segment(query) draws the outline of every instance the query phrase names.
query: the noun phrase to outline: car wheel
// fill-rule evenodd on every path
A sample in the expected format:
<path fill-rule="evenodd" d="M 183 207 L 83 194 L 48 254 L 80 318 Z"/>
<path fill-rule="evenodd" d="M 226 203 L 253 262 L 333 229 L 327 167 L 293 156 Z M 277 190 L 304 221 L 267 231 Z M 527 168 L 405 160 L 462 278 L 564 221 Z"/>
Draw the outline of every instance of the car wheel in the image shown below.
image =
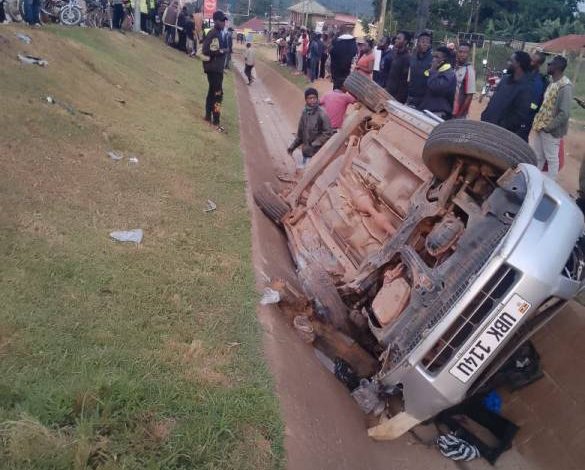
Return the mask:
<path fill-rule="evenodd" d="M 462 157 L 481 161 L 489 164 L 503 172 L 522 163 L 536 165 L 536 157 L 530 146 L 521 138 L 512 132 L 490 123 L 466 120 L 450 120 L 436 126 L 425 143 L 422 156 L 425 164 L 432 174 L 443 180 L 447 178 L 457 157 Z"/>
<path fill-rule="evenodd" d="M 343 332 L 348 332 L 348 309 L 339 294 L 329 274 L 319 266 L 312 265 L 308 265 L 299 270 L 299 276 L 303 284 L 305 292 L 314 304 L 318 313 L 325 318 L 337 329 Z"/>
<path fill-rule="evenodd" d="M 261 185 L 254 193 L 254 200 L 263 213 L 275 223 L 280 226 L 282 225 L 282 220 L 291 209 L 285 200 L 275 192 L 271 184 L 267 182 Z"/>
<path fill-rule="evenodd" d="M 387 91 L 372 80 L 365 76 L 357 72 L 352 72 L 345 81 L 344 84 L 345 89 L 359 101 L 372 111 L 379 112 L 383 110 L 385 102 L 392 98 L 391 96 Z"/>

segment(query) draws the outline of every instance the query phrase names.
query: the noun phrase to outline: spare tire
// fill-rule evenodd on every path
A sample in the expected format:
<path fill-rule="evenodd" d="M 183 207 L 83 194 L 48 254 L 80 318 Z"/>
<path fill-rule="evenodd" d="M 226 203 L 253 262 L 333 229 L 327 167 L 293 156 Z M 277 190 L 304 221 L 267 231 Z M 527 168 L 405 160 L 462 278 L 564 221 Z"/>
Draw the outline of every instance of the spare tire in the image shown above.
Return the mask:
<path fill-rule="evenodd" d="M 426 141 L 423 151 L 422 157 L 425 164 L 432 174 L 443 180 L 447 178 L 457 157 L 464 157 L 481 161 L 489 164 L 503 172 L 522 163 L 536 165 L 536 156 L 530 146 L 521 138 L 512 132 L 490 123 L 467 120 L 450 120 L 436 126 Z"/>
<path fill-rule="evenodd" d="M 253 197 L 257 205 L 267 217 L 271 219 L 274 223 L 280 226 L 282 225 L 282 220 L 290 210 L 290 207 L 284 199 L 275 192 L 271 184 L 266 182 L 259 186 L 259 187 L 254 193 Z"/>
<path fill-rule="evenodd" d="M 379 112 L 383 110 L 385 102 L 391 99 L 391 95 L 383 88 L 369 78 L 358 72 L 352 72 L 344 82 L 344 88 L 359 101 L 372 111 Z"/>

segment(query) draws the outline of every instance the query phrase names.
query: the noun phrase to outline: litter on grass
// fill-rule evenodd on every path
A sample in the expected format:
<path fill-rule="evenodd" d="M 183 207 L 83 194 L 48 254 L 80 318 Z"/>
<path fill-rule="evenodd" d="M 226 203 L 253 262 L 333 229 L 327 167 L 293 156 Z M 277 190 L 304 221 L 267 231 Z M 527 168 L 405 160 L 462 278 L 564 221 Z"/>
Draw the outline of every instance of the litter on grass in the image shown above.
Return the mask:
<path fill-rule="evenodd" d="M 35 64 L 33 65 L 38 65 L 43 67 L 48 66 L 48 61 L 41 58 L 36 57 L 28 55 L 18 54 L 18 59 L 19 59 L 21 63 L 28 65 Z"/>
<path fill-rule="evenodd" d="M 261 306 L 262 305 L 266 305 L 275 304 L 279 303 L 281 299 L 280 294 L 279 292 L 269 287 L 265 287 L 263 293 L 263 295 L 260 301 Z"/>
<path fill-rule="evenodd" d="M 30 44 L 32 41 L 32 40 L 28 35 L 21 33 L 17 32 L 16 34 L 15 32 L 16 37 L 22 42 L 26 44 Z"/>
<path fill-rule="evenodd" d="M 118 161 L 123 159 L 123 156 L 116 153 L 117 152 L 111 151 L 107 153 L 107 154 L 109 158 L 115 161 Z"/>
<path fill-rule="evenodd" d="M 138 244 L 142 242 L 143 236 L 143 229 L 133 229 L 128 231 L 114 231 L 109 234 L 111 238 L 117 241 L 124 242 L 128 242 Z"/>
<path fill-rule="evenodd" d="M 217 205 L 212 201 L 211 200 L 207 200 L 206 209 L 205 207 L 204 212 L 208 213 L 216 210 L 217 209 Z"/>
<path fill-rule="evenodd" d="M 134 157 L 130 157 L 129 159 L 128 157 L 128 162 L 131 164 L 138 164 L 139 161 L 138 158 Z"/>

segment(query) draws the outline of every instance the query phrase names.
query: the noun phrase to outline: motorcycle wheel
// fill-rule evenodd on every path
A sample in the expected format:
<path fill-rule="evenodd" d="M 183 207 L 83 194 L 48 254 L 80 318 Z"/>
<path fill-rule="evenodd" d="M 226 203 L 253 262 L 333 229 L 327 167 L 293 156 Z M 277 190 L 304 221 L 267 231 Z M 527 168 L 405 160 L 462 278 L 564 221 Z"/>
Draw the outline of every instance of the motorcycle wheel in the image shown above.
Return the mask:
<path fill-rule="evenodd" d="M 66 5 L 60 10 L 59 17 L 61 23 L 65 25 L 71 26 L 75 26 L 80 24 L 82 20 L 82 12 L 79 7 L 75 6 Z"/>

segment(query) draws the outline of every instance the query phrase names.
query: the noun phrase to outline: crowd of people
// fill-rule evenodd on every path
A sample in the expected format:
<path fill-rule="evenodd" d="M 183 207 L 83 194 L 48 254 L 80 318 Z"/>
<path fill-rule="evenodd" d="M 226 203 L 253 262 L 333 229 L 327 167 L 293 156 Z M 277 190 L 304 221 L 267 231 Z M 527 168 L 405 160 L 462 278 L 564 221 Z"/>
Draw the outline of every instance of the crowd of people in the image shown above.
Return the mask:
<path fill-rule="evenodd" d="M 357 39 L 349 34 L 334 35 L 317 33 L 301 28 L 290 32 L 280 31 L 276 39 L 277 59 L 282 65 L 295 68 L 297 74 L 306 74 L 309 82 L 326 78 L 333 82 L 333 90 L 320 99 L 328 121 L 319 128 L 326 133 L 341 126 L 347 106 L 353 102 L 352 97 L 343 91 L 343 85 L 352 70 L 370 78 L 388 91 L 395 100 L 420 111 L 432 113 L 444 120 L 468 118 L 476 90 L 476 73 L 470 58 L 472 46 L 467 42 L 441 44 L 433 49 L 431 33 L 424 31 L 417 36 L 415 46 L 410 47 L 413 39 L 408 32 L 399 32 L 395 37 L 384 37 L 376 44 L 370 39 Z M 572 84 L 564 74 L 568 62 L 561 56 L 556 56 L 548 63 L 546 74 L 541 73 L 547 56 L 538 51 L 531 55 L 523 51 L 515 51 L 508 61 L 504 77 L 481 115 L 481 120 L 509 130 L 531 144 L 537 156 L 540 169 L 546 170 L 553 179 L 559 172 L 559 150 L 561 139 L 567 133 L 572 97 Z M 302 119 L 304 135 L 313 135 L 304 128 L 311 123 L 321 123 L 323 119 L 309 119 L 308 116 L 322 116 L 318 111 L 310 112 L 313 106 L 319 107 L 319 101 L 307 101 Z M 295 142 L 303 147 L 303 159 L 306 163 L 313 153 L 306 143 Z M 311 98 L 317 90 L 309 88 Z"/>

